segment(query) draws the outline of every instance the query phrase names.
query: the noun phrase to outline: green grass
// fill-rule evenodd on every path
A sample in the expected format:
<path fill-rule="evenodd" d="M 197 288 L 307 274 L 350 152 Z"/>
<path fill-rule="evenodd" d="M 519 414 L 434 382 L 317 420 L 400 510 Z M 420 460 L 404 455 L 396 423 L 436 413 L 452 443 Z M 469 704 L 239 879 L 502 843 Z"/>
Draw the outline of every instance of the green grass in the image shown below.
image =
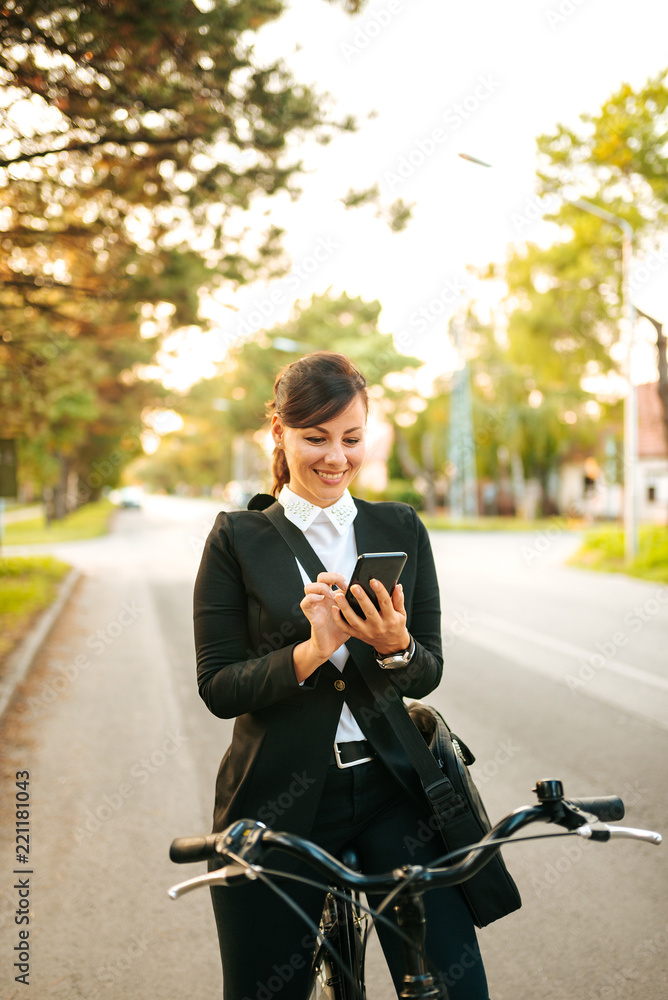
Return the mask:
<path fill-rule="evenodd" d="M 5 527 L 4 545 L 41 544 L 68 541 L 83 540 L 107 534 L 111 514 L 117 509 L 109 500 L 101 500 L 96 502 L 87 504 L 58 521 L 54 521 L 48 527 L 43 514 L 34 519 L 7 523 Z"/>
<path fill-rule="evenodd" d="M 616 526 L 608 526 L 592 529 L 586 533 L 582 546 L 568 562 L 573 566 L 606 572 L 620 572 L 647 580 L 668 583 L 668 527 L 660 525 L 647 525 L 640 528 L 639 535 L 638 553 L 636 559 L 628 566 L 624 559 L 624 535 L 622 530 Z"/>
<path fill-rule="evenodd" d="M 50 605 L 56 597 L 59 583 L 70 569 L 69 565 L 52 557 L 16 557 L 0 558 L 0 662 L 26 633 L 35 615 Z"/>

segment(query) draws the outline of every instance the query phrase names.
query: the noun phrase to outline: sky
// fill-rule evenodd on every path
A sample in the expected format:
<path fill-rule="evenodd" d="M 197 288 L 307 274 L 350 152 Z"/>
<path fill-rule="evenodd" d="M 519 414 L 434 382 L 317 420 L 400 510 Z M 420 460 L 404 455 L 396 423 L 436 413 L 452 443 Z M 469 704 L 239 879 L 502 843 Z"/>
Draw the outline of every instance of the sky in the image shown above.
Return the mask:
<path fill-rule="evenodd" d="M 239 337 L 286 320 L 295 304 L 329 288 L 382 303 L 381 330 L 393 333 L 400 349 L 425 360 L 424 385 L 454 364 L 446 333 L 449 317 L 473 296 L 484 309 L 498 296 L 500 290 L 481 286 L 469 269 L 504 260 L 512 243 L 550 238 L 552 229 L 539 218 L 543 209 L 535 193 L 536 137 L 561 123 L 576 127 L 582 112 L 595 112 L 625 81 L 637 88 L 668 66 L 668 5 L 661 0 L 524 0 L 501 4 L 496 0 L 373 0 L 354 18 L 324 0 L 293 0 L 283 17 L 259 31 L 254 48 L 262 61 L 282 56 L 297 79 L 331 95 L 332 111 L 341 117 L 352 112 L 361 122 L 357 134 L 339 135 L 326 147 L 309 142 L 301 150 L 308 173 L 299 182 L 304 192 L 297 202 L 276 198 L 270 220 L 286 228 L 285 244 L 293 264 L 288 277 L 228 292 L 209 311 L 216 329 L 205 336 L 192 331 L 181 340 L 178 383 L 214 373 L 210 363 Z M 363 189 L 376 183 L 386 205 L 398 198 L 414 203 L 413 218 L 405 232 L 394 234 L 370 207 L 346 211 L 339 201 L 350 188 Z M 657 258 L 638 284 L 636 305 L 668 321 L 668 254 Z M 651 373 L 652 350 L 640 350 L 640 369 Z M 460 158 L 462 151 L 492 165 L 485 167 Z"/>

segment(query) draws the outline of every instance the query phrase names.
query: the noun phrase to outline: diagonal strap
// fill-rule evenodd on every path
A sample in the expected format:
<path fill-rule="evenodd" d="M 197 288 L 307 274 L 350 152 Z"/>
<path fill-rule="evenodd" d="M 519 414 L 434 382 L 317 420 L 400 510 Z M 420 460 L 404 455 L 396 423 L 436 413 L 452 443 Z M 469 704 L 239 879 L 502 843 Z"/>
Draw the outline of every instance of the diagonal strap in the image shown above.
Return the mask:
<path fill-rule="evenodd" d="M 305 537 L 303 532 L 285 517 L 283 506 L 277 501 L 262 512 L 271 522 L 284 539 L 313 582 L 317 580 L 318 574 L 327 570 L 316 553 Z"/>
<path fill-rule="evenodd" d="M 363 656 L 354 660 L 368 686 L 391 723 L 421 781 L 426 793 L 436 812 L 442 815 L 452 810 L 457 811 L 461 801 L 452 784 L 442 772 L 409 714 L 398 691 L 395 698 L 387 698 L 387 676 L 383 677 L 376 665 L 368 662 Z M 267 517 L 284 539 L 312 580 L 316 580 L 319 573 L 327 571 L 302 531 L 286 518 L 281 504 L 277 501 L 261 512 Z"/>

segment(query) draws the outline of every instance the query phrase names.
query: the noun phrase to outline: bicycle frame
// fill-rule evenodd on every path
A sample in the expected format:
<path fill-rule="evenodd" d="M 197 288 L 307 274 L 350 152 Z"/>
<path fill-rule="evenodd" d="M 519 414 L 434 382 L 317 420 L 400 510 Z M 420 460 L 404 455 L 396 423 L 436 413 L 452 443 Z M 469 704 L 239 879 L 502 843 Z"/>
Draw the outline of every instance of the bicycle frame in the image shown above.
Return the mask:
<path fill-rule="evenodd" d="M 313 958 L 308 996 L 318 997 L 317 979 L 326 975 L 325 981 L 321 983 L 322 987 L 331 991 L 338 1000 L 365 1000 L 365 990 L 363 968 L 363 941 L 367 917 L 361 910 L 358 893 L 346 894 L 343 886 L 330 886 L 330 891 L 326 897 L 321 927 L 324 940 L 318 946 Z M 336 953 L 333 957 L 330 950 L 333 945 Z"/>

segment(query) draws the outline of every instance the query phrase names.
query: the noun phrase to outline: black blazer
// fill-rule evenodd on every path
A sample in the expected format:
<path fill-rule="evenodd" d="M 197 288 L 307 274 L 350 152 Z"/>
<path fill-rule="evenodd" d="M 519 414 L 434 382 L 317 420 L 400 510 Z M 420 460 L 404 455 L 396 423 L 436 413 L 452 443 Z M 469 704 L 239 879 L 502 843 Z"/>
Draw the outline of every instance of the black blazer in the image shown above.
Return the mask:
<path fill-rule="evenodd" d="M 292 647 L 310 636 L 310 626 L 299 606 L 305 591 L 293 552 L 261 511 L 240 511 L 219 514 L 207 540 L 195 586 L 194 615 L 199 693 L 212 713 L 222 718 L 236 717 L 232 742 L 223 758 L 217 777 L 213 828 L 216 832 L 238 818 L 257 818 L 270 826 L 309 836 L 324 783 L 343 701 L 347 702 L 358 723 L 380 757 L 410 794 L 421 800 L 421 785 L 384 713 L 384 706 L 397 697 L 423 698 L 438 685 L 442 672 L 439 589 L 428 534 L 412 507 L 398 503 L 371 503 L 355 499 L 358 512 L 353 525 L 358 553 L 401 549 L 409 555 L 400 579 L 404 590 L 408 628 L 417 646 L 409 666 L 391 671 L 380 670 L 369 645 L 354 639 L 346 643 L 351 654 L 342 673 L 328 660 L 300 687 L 292 663 Z M 373 664 L 384 684 L 383 698 L 373 697 L 356 664 L 362 657 Z"/>

